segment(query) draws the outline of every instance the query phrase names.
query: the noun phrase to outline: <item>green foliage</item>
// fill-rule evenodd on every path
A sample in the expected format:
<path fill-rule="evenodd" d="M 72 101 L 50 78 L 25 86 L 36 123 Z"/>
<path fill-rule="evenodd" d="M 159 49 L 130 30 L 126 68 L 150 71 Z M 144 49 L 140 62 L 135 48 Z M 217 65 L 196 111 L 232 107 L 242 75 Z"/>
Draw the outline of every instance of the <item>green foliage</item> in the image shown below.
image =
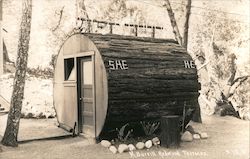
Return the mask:
<path fill-rule="evenodd" d="M 140 122 L 141 124 L 143 129 L 146 136 L 152 136 L 159 127 L 160 123 L 161 122 L 148 122 L 142 121 Z"/>
<path fill-rule="evenodd" d="M 116 128 L 117 134 L 118 141 L 119 140 L 123 142 L 127 141 L 127 140 L 131 135 L 131 134 L 133 131 L 133 129 L 131 129 L 126 132 L 125 129 L 129 124 L 128 123 L 124 125 L 123 125 L 120 129 Z"/>

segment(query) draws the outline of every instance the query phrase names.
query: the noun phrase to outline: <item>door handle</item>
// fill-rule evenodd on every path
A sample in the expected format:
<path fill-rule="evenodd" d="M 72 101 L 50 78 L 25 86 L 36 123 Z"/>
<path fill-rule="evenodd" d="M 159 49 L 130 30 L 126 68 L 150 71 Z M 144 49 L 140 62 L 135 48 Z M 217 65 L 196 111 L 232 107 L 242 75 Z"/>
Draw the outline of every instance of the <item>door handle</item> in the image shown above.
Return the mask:
<path fill-rule="evenodd" d="M 80 102 L 82 99 L 83 98 L 79 98 Z"/>

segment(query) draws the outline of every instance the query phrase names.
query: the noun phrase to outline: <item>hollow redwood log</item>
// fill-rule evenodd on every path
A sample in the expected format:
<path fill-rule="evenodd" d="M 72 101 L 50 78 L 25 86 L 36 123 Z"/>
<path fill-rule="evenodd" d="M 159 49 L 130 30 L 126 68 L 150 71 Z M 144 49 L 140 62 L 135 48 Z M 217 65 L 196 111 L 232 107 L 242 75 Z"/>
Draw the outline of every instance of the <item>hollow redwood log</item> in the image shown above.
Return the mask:
<path fill-rule="evenodd" d="M 193 111 L 199 106 L 197 101 L 199 94 L 200 85 L 198 81 L 197 71 L 194 65 L 192 67 L 186 66 L 185 62 L 190 62 L 193 60 L 190 56 L 176 41 L 172 40 L 117 36 L 119 35 L 99 35 L 85 34 L 88 38 L 92 40 L 98 49 L 103 59 L 107 74 L 108 80 L 108 107 L 105 125 L 110 128 L 117 123 L 123 123 L 136 122 L 149 119 L 160 119 L 161 116 L 168 115 L 182 115 L 184 103 L 186 103 L 186 109 L 189 109 Z M 126 61 L 124 69 L 120 61 Z M 190 120 L 191 118 L 187 116 L 186 120 Z"/>
<path fill-rule="evenodd" d="M 116 35 L 86 34 L 76 34 L 69 38 L 63 45 L 57 58 L 54 82 L 54 101 L 58 120 L 61 125 L 66 125 L 72 128 L 76 125 L 76 132 L 80 133 L 84 132 L 88 133 L 92 136 L 97 137 L 103 132 L 109 133 L 110 131 L 121 127 L 127 123 L 140 123 L 140 121 L 150 121 L 155 120 L 159 121 L 162 116 L 171 115 L 176 115 L 181 116 L 185 111 L 184 125 L 186 125 L 191 119 L 194 112 L 199 107 L 198 100 L 200 85 L 198 81 L 197 71 L 190 55 L 175 40 L 136 37 Z M 88 72 L 91 72 L 87 79 L 90 80 L 84 83 L 84 77 L 88 77 Z M 183 120 L 178 123 L 182 126 Z"/>

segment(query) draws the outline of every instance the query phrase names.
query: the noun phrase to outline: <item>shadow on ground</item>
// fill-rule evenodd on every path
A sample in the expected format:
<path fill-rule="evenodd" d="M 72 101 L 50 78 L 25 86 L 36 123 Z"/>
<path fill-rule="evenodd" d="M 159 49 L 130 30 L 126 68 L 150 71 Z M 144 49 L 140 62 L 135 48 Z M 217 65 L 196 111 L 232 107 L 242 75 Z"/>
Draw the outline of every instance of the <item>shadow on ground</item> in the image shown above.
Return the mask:
<path fill-rule="evenodd" d="M 208 133 L 209 138 L 205 140 L 196 140 L 192 142 L 181 143 L 181 147 L 177 149 L 158 148 L 154 147 L 149 150 L 140 150 L 132 152 L 128 152 L 121 154 L 113 154 L 107 149 L 98 144 L 94 144 L 87 139 L 82 137 L 73 137 L 57 140 L 51 140 L 35 141 L 21 144 L 16 148 L 7 147 L 0 145 L 3 151 L 0 154 L 0 158 L 9 159 L 44 159 L 42 158 L 51 159 L 55 158 L 60 159 L 68 158 L 73 159 L 103 159 L 120 158 L 124 159 L 133 158 L 153 159 L 151 158 L 168 159 L 194 158 L 203 159 L 249 159 L 249 121 L 244 121 L 231 117 L 203 116 L 203 124 L 193 123 L 194 122 L 189 123 L 198 131 L 204 131 Z M 57 128 L 57 123 L 55 119 L 22 119 L 20 128 L 19 139 L 24 140 L 40 137 L 44 137 L 67 134 L 64 130 Z M 4 125 L 4 117 L 0 116 L 0 135 L 2 135 Z"/>

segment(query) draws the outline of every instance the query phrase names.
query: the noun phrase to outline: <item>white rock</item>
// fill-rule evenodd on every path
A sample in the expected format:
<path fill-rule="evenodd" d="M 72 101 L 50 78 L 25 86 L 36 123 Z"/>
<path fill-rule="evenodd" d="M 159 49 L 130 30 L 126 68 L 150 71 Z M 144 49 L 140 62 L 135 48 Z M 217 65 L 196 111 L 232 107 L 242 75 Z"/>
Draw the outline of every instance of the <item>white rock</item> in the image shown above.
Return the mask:
<path fill-rule="evenodd" d="M 138 142 L 136 145 L 136 148 L 140 150 L 144 148 L 145 146 L 146 145 L 142 142 Z"/>
<path fill-rule="evenodd" d="M 208 134 L 206 132 L 202 132 L 200 133 L 201 139 L 207 139 L 208 138 Z"/>
<path fill-rule="evenodd" d="M 181 141 L 188 142 L 194 141 L 193 140 L 193 136 L 189 131 L 185 131 L 183 135 L 181 137 Z"/>
<path fill-rule="evenodd" d="M 117 148 L 114 146 L 110 146 L 109 149 L 113 154 L 116 154 L 117 152 Z"/>
<path fill-rule="evenodd" d="M 102 140 L 101 143 L 102 146 L 108 148 L 111 146 L 111 142 L 110 142 L 107 140 Z"/>
<path fill-rule="evenodd" d="M 129 150 L 128 145 L 124 144 L 120 144 L 118 147 L 118 152 L 121 153 L 125 152 Z"/>
<path fill-rule="evenodd" d="M 145 142 L 145 147 L 149 149 L 150 148 L 151 148 L 153 144 L 151 140 L 149 140 Z"/>
<path fill-rule="evenodd" d="M 136 148 L 133 144 L 130 144 L 128 145 L 129 151 L 133 151 L 137 149 Z"/>
<path fill-rule="evenodd" d="M 154 137 L 152 140 L 152 143 L 155 145 L 160 145 L 160 141 L 158 137 Z"/>
<path fill-rule="evenodd" d="M 197 139 L 195 140 L 201 139 L 201 138 L 199 134 L 193 134 L 193 139 Z"/>

